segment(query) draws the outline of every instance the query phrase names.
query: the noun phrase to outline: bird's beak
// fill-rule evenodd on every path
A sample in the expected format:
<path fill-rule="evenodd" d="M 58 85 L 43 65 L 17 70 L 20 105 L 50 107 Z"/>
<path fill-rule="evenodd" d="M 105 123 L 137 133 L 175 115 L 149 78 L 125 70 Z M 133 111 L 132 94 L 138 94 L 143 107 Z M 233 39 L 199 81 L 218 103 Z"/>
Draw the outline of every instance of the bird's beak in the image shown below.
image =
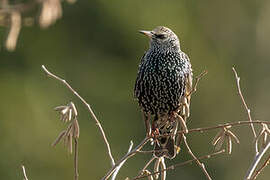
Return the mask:
<path fill-rule="evenodd" d="M 151 38 L 153 34 L 151 33 L 153 32 L 149 31 L 140 30 L 139 32 L 149 37 L 150 38 Z"/>

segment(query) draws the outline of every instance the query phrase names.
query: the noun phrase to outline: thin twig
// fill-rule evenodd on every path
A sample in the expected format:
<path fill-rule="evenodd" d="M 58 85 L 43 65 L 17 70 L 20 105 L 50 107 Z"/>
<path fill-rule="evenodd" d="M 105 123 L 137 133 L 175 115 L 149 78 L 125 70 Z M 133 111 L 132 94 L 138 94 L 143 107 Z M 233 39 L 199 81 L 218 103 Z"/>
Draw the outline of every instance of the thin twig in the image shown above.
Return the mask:
<path fill-rule="evenodd" d="M 242 93 L 240 85 L 240 78 L 237 73 L 234 67 L 232 69 L 235 75 L 237 85 L 238 93 L 245 108 L 246 109 L 249 121 L 252 122 L 252 118 L 250 113 L 250 109 L 249 109 L 247 104 L 242 94 Z M 254 128 L 253 124 L 250 124 L 255 140 L 257 136 L 256 133 L 256 132 Z"/>
<path fill-rule="evenodd" d="M 193 87 L 189 94 L 186 96 L 189 96 L 196 92 L 198 83 L 199 83 L 200 79 L 208 73 L 209 72 L 205 70 L 197 76 L 195 78 L 195 82 Z"/>
<path fill-rule="evenodd" d="M 146 164 L 142 169 L 140 172 L 141 173 L 145 170 L 146 170 L 148 166 L 152 163 L 154 159 L 155 159 L 157 158 L 153 156 Z"/>
<path fill-rule="evenodd" d="M 76 138 L 74 138 L 74 147 L 75 145 L 74 149 L 75 147 L 74 160 L 74 172 L 75 170 L 74 175 L 75 175 L 74 179 L 77 180 L 79 179 L 78 166 L 78 139 Z"/>
<path fill-rule="evenodd" d="M 122 162 L 127 160 L 129 158 L 133 156 L 147 143 L 150 139 L 151 138 L 145 137 L 145 139 L 131 151 L 124 156 L 116 163 L 115 164 L 106 174 L 102 179 L 103 180 L 107 180 L 113 173 L 116 169 Z"/>
<path fill-rule="evenodd" d="M 188 160 L 184 162 L 172 165 L 163 170 L 158 171 L 147 175 L 142 176 L 138 176 L 132 179 L 133 180 L 141 179 L 146 177 L 155 175 L 156 174 L 160 173 L 164 171 L 173 170 L 177 167 L 183 166 L 189 164 L 190 164 L 195 161 L 197 160 L 195 159 L 191 159 L 193 160 Z M 220 154 L 225 152 L 224 148 L 223 150 L 221 150 L 217 152 L 210 154 L 202 156 L 197 158 L 199 160 L 213 158 L 211 157 L 216 156 Z"/>
<path fill-rule="evenodd" d="M 266 124 L 270 124 L 270 122 L 269 121 L 265 121 L 255 120 L 251 122 L 249 121 L 240 121 L 229 123 L 222 124 L 215 126 L 208 127 L 202 128 L 197 128 L 189 129 L 189 132 L 201 132 L 201 133 L 208 130 L 213 130 L 215 129 L 233 126 L 240 126 L 246 124 L 246 125 L 251 124 L 260 124 L 264 123 Z M 181 130 L 176 133 L 182 134 L 180 133 L 184 133 L 185 132 Z"/>
<path fill-rule="evenodd" d="M 111 152 L 111 149 L 109 143 L 107 139 L 104 131 L 101 125 L 101 124 L 94 113 L 90 105 L 74 90 L 65 80 L 55 75 L 49 71 L 48 71 L 44 65 L 42 65 L 42 68 L 47 75 L 48 76 L 53 78 L 63 83 L 74 95 L 78 97 L 87 108 L 91 115 L 94 120 L 95 120 L 96 124 L 98 127 L 105 143 L 106 144 L 109 157 L 110 157 L 112 166 L 116 165 L 115 164 L 115 162 Z"/>
<path fill-rule="evenodd" d="M 128 159 L 124 159 L 126 160 L 122 161 L 116 169 L 111 177 L 111 180 L 115 180 L 116 177 L 120 169 L 126 161 Z M 129 152 L 131 151 L 133 146 L 133 142 L 131 140 L 129 148 L 127 153 L 131 153 Z"/>
<path fill-rule="evenodd" d="M 264 149 L 261 150 L 258 155 L 255 156 L 254 160 L 249 169 L 246 175 L 245 180 L 251 180 L 252 175 L 254 172 L 258 164 L 265 153 L 269 148 L 270 146 L 270 142 L 269 142 Z"/>
<path fill-rule="evenodd" d="M 22 168 L 24 179 L 24 180 L 28 180 L 28 179 L 24 165 L 21 166 Z"/>
<path fill-rule="evenodd" d="M 152 150 L 144 151 L 140 150 L 136 152 L 144 154 L 155 153 L 155 152 L 158 153 L 156 152 L 160 153 L 168 151 L 169 150 L 163 149 L 159 150 Z"/>
<path fill-rule="evenodd" d="M 208 179 L 208 180 L 212 180 L 212 179 L 206 169 L 204 164 L 200 162 L 198 158 L 195 156 L 191 150 L 191 148 L 190 148 L 186 139 L 186 137 L 183 133 L 183 136 L 184 142 L 187 148 L 190 155 L 195 159 L 196 163 L 200 166 L 203 171 L 205 175 Z"/>
<path fill-rule="evenodd" d="M 262 171 L 270 162 L 270 156 L 268 156 L 268 157 L 261 167 L 257 170 L 256 171 L 252 177 L 251 180 L 255 180 L 257 177 Z"/>

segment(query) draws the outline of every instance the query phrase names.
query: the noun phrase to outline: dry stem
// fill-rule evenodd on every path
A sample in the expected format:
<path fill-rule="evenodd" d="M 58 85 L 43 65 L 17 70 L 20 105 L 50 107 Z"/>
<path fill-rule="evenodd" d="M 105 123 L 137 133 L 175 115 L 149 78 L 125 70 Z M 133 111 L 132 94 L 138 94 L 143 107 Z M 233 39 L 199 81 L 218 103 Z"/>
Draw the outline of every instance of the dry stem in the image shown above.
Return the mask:
<path fill-rule="evenodd" d="M 261 150 L 258 154 L 258 155 L 255 156 L 254 160 L 249 169 L 246 175 L 245 180 L 251 180 L 252 175 L 254 172 L 258 164 L 265 153 L 269 148 L 270 146 L 270 141 L 266 146 L 266 147 Z M 255 173 L 256 176 L 254 177 L 258 176 L 256 174 L 258 173 Z M 264 164 L 267 165 L 267 163 Z"/>
<path fill-rule="evenodd" d="M 146 164 L 142 169 L 140 172 L 141 173 L 145 170 L 146 170 L 148 166 L 152 163 L 154 159 L 155 159 L 157 158 L 153 156 Z"/>
<path fill-rule="evenodd" d="M 246 125 L 249 124 L 260 124 L 264 123 L 266 124 L 270 124 L 270 122 L 269 121 L 265 121 L 255 120 L 251 122 L 249 121 L 236 121 L 238 122 L 227 123 L 215 126 L 208 127 L 202 128 L 197 128 L 189 129 L 189 132 L 198 132 L 203 133 L 205 131 L 212 130 L 220 128 L 222 128 L 230 126 L 240 126 L 246 124 Z M 184 131 L 180 130 L 182 131 L 178 131 L 177 133 L 184 133 Z"/>
<path fill-rule="evenodd" d="M 212 179 L 208 173 L 206 169 L 204 164 L 200 162 L 198 158 L 195 156 L 191 150 L 191 148 L 190 148 L 186 139 L 186 137 L 183 133 L 183 136 L 184 142 L 187 148 L 190 155 L 195 159 L 196 163 L 200 166 L 203 171 L 205 175 L 208 179 L 208 180 L 212 180 Z"/>
<path fill-rule="evenodd" d="M 145 137 L 145 139 L 137 146 L 131 151 L 129 152 L 124 156 L 116 163 L 115 164 L 107 173 L 102 179 L 103 180 L 107 180 L 113 173 L 118 167 L 119 166 L 120 166 L 122 162 L 127 160 L 129 158 L 133 156 L 147 143 L 150 139 L 151 138 Z"/>
<path fill-rule="evenodd" d="M 90 105 L 74 90 L 65 80 L 59 77 L 48 71 L 44 65 L 42 65 L 42 69 L 43 69 L 47 76 L 51 77 L 63 83 L 74 95 L 78 97 L 87 108 L 91 115 L 94 120 L 95 120 L 96 124 L 98 127 L 105 143 L 107 147 L 108 154 L 111 160 L 111 164 L 114 165 L 115 165 L 115 162 L 111 152 L 110 146 L 105 134 L 105 133 L 101 125 L 101 124 L 94 113 Z"/>
<path fill-rule="evenodd" d="M 191 92 L 186 96 L 189 96 L 196 92 L 198 83 L 199 83 L 200 79 L 208 73 L 205 69 L 204 71 L 197 76 L 195 78 L 195 82 Z"/>
<path fill-rule="evenodd" d="M 125 160 L 121 162 L 114 172 L 112 176 L 111 180 L 115 180 L 116 177 L 121 167 L 123 166 L 127 159 L 125 159 Z M 129 152 L 131 151 L 133 146 L 133 142 L 131 140 L 129 148 L 127 153 L 131 153 Z"/>
<path fill-rule="evenodd" d="M 172 165 L 163 170 L 160 170 L 156 172 L 146 175 L 142 176 L 138 176 L 132 179 L 133 180 L 135 180 L 145 178 L 149 176 L 152 176 L 156 174 L 160 173 L 164 171 L 173 170 L 177 167 L 183 166 L 189 164 L 193 163 L 192 162 L 196 161 L 196 159 L 191 159 L 193 160 L 188 160 L 184 162 Z M 214 153 L 202 156 L 197 158 L 199 160 L 213 158 L 211 157 L 216 156 L 220 154 L 225 152 L 225 150 L 223 149 L 219 151 Z"/>
<path fill-rule="evenodd" d="M 26 171 L 24 165 L 21 166 L 22 168 L 24 179 L 24 180 L 28 180 L 28 178 L 26 174 Z"/>
<path fill-rule="evenodd" d="M 78 180 L 79 176 L 78 169 L 78 139 L 76 138 L 74 138 L 75 153 L 74 154 L 74 169 L 75 173 L 74 171 L 75 176 L 74 179 L 77 180 Z"/>
<path fill-rule="evenodd" d="M 244 106 L 246 111 L 247 111 L 248 118 L 251 123 L 252 121 L 252 116 L 251 118 L 250 109 L 248 107 L 246 102 L 242 94 L 241 88 L 240 85 L 240 78 L 237 73 L 234 67 L 232 69 L 235 75 L 237 85 L 238 93 Z M 257 136 L 253 125 L 252 123 L 250 124 L 255 140 Z M 256 153 L 258 153 L 257 150 Z"/>
<path fill-rule="evenodd" d="M 252 177 L 251 180 L 255 180 L 257 177 L 262 171 L 270 162 L 270 156 L 268 156 L 268 157 L 261 167 L 257 170 L 256 171 Z"/>

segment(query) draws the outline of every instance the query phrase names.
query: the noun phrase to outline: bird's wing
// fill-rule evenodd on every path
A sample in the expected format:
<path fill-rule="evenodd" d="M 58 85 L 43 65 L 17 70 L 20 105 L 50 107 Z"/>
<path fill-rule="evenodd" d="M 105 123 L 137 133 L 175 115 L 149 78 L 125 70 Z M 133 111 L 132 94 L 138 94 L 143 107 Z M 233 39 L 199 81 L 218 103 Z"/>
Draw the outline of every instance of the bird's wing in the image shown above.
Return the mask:
<path fill-rule="evenodd" d="M 187 67 L 185 67 L 186 69 L 184 70 L 185 72 L 184 85 L 185 83 L 185 90 L 184 94 L 182 98 L 182 111 L 181 116 L 182 114 L 185 118 L 189 117 L 190 113 L 190 100 L 191 96 L 190 95 L 193 89 L 192 82 L 193 75 L 191 66 L 189 57 L 183 52 L 182 51 L 181 58 L 183 58 L 186 62 L 187 60 Z"/>
<path fill-rule="evenodd" d="M 137 99 L 139 96 L 139 89 L 137 88 L 141 88 L 138 86 L 140 86 L 139 84 L 142 77 L 142 74 L 140 73 L 141 69 L 141 66 L 145 59 L 146 52 L 145 52 L 140 61 L 140 63 L 138 69 L 137 75 L 135 83 L 134 92 L 134 97 Z"/>

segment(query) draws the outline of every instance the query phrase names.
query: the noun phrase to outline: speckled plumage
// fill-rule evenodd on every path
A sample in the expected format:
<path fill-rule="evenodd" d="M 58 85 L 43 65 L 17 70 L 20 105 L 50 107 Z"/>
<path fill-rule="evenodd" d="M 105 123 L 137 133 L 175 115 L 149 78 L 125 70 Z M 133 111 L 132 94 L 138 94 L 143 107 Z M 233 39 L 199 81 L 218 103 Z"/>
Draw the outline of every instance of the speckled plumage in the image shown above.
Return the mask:
<path fill-rule="evenodd" d="M 138 100 L 139 105 L 144 113 L 153 115 L 160 133 L 170 133 L 171 131 L 175 131 L 175 125 L 167 122 L 171 113 L 175 112 L 180 108 L 183 96 L 184 96 L 187 90 L 187 86 L 191 87 L 192 79 L 192 68 L 188 57 L 180 48 L 180 44 L 177 36 L 168 28 L 161 26 L 151 31 L 140 31 L 144 34 L 150 37 L 150 48 L 143 56 L 140 63 L 136 81 L 134 91 L 135 98 Z M 161 144 L 158 148 L 164 148 L 169 143 L 172 149 L 174 147 L 174 136 L 169 139 L 159 139 L 167 142 Z M 165 123 L 168 128 L 163 129 Z M 175 154 L 173 151 L 174 154 L 169 156 L 174 158 Z M 157 156 L 163 155 L 161 154 Z"/>
<path fill-rule="evenodd" d="M 151 40 L 150 47 L 148 51 L 143 56 L 140 63 L 134 91 L 135 96 L 138 100 L 140 106 L 145 113 L 149 113 L 153 115 L 160 115 L 167 114 L 179 108 L 181 102 L 181 98 L 184 94 L 186 85 L 186 80 L 188 76 L 192 76 L 192 71 L 190 62 L 188 57 L 185 53 L 180 50 L 180 46 L 179 41 L 177 37 L 172 31 L 167 28 L 163 27 L 158 27 L 155 29 L 162 29 L 167 30 L 164 32 L 173 33 L 168 36 L 173 36 L 170 44 L 166 44 L 165 46 L 157 44 L 157 42 Z"/>

